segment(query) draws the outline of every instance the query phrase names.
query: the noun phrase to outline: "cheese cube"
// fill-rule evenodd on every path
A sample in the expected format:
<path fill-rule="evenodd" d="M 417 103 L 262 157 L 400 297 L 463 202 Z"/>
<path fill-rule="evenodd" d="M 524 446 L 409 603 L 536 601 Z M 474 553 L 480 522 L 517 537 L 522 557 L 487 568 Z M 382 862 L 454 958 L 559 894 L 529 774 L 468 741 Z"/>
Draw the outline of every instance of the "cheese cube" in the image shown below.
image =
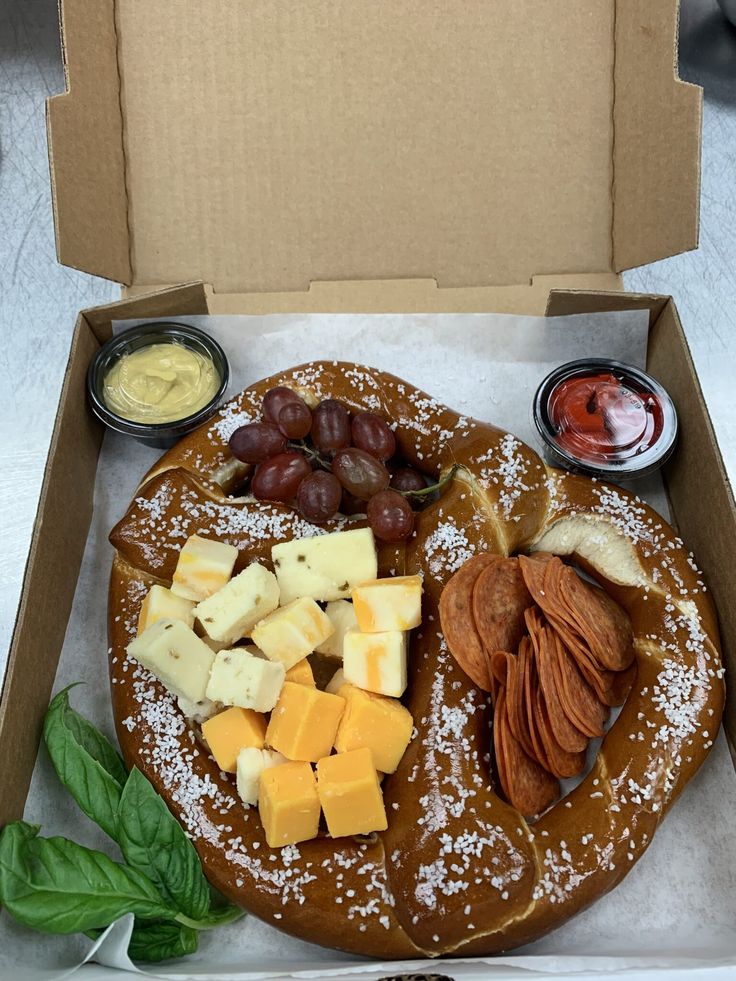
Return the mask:
<path fill-rule="evenodd" d="M 375 541 L 372 532 L 369 527 L 280 543 L 272 547 L 272 557 L 281 592 L 281 602 L 285 604 L 297 598 L 308 597 L 322 601 L 346 599 L 355 587 L 377 578 L 377 559 Z"/>
<path fill-rule="evenodd" d="M 198 634 L 204 643 L 215 653 L 216 653 L 231 646 L 231 645 L 223 642 L 214 640 L 205 634 L 203 635 Z"/>
<path fill-rule="evenodd" d="M 288 762 L 282 755 L 274 751 L 252 747 L 246 747 L 238 753 L 236 766 L 238 794 L 243 802 L 249 805 L 256 805 L 259 799 L 260 777 L 265 769 Z"/>
<path fill-rule="evenodd" d="M 215 593 L 225 585 L 231 576 L 238 553 L 234 546 L 201 537 L 195 534 L 189 537 L 181 550 L 173 578 L 171 591 L 177 595 L 190 600 L 201 601 Z"/>
<path fill-rule="evenodd" d="M 187 719 L 200 724 L 214 715 L 221 710 L 221 706 L 217 703 L 207 698 L 195 701 L 180 696 L 176 699 L 180 710 Z"/>
<path fill-rule="evenodd" d="M 337 658 L 342 659 L 344 637 L 348 630 L 354 629 L 358 627 L 354 608 L 352 603 L 346 600 L 338 600 L 327 603 L 325 613 L 333 624 L 334 632 L 321 644 L 316 648 L 316 652 Z"/>
<path fill-rule="evenodd" d="M 352 594 L 353 603 L 358 626 L 362 632 L 368 633 L 409 630 L 421 624 L 421 608 L 422 580 L 419 575 L 382 579 L 357 587 Z"/>
<path fill-rule="evenodd" d="M 288 762 L 265 769 L 261 774 L 258 805 L 267 843 L 272 848 L 282 847 L 317 837 L 320 814 L 320 805 L 315 777 L 309 762 Z"/>
<path fill-rule="evenodd" d="M 232 706 L 202 724 L 202 733 L 217 764 L 222 771 L 236 773 L 236 763 L 240 750 L 246 747 L 263 748 L 266 729 L 266 720 L 264 715 L 251 710 Z"/>
<path fill-rule="evenodd" d="M 252 563 L 245 570 L 225 584 L 221 589 L 198 604 L 194 612 L 207 635 L 214 640 L 223 642 L 230 646 L 240 639 L 249 635 L 254 625 L 279 606 L 279 588 L 275 575 L 257 563 Z"/>
<path fill-rule="evenodd" d="M 306 685 L 312 687 L 316 687 L 316 685 L 312 669 L 308 660 L 304 658 L 292 667 L 286 672 L 285 681 Z"/>
<path fill-rule="evenodd" d="M 259 712 L 269 712 L 276 703 L 284 681 L 285 673 L 283 666 L 254 655 L 251 651 L 241 648 L 223 650 L 214 655 L 214 661 L 206 691 L 207 697 L 224 705 L 241 707 Z"/>
<path fill-rule="evenodd" d="M 343 669 L 339 668 L 335 673 L 330 680 L 325 689 L 326 692 L 333 694 L 339 694 L 342 687 L 347 684 Z"/>
<path fill-rule="evenodd" d="M 382 792 L 370 750 L 365 748 L 320 759 L 317 765 L 317 784 L 319 799 L 331 837 L 351 836 L 386 830 L 388 826 Z"/>
<path fill-rule="evenodd" d="M 271 715 L 266 734 L 266 744 L 275 749 L 291 760 L 315 762 L 331 752 L 345 703 L 341 697 L 300 684 L 286 681 Z"/>
<path fill-rule="evenodd" d="M 389 696 L 400 697 L 407 686 L 406 633 L 397 631 L 367 634 L 357 631 L 350 631 L 345 635 L 343 666 L 346 681 L 366 690 Z"/>
<path fill-rule="evenodd" d="M 163 619 L 156 622 L 128 645 L 127 652 L 151 672 L 175 695 L 195 702 L 203 700 L 207 697 L 206 691 L 210 670 L 216 655 L 181 620 Z"/>
<path fill-rule="evenodd" d="M 375 768 L 384 773 L 394 773 L 411 739 L 413 720 L 411 713 L 396 699 L 381 696 L 346 683 L 338 692 L 345 701 L 345 709 L 339 725 L 334 745 L 338 753 L 350 752 L 365 747 L 370 750 Z"/>
<path fill-rule="evenodd" d="M 309 654 L 332 633 L 334 629 L 330 620 L 312 598 L 302 598 L 294 601 L 272 613 L 256 625 L 252 632 L 252 639 L 269 660 L 281 663 L 287 670 Z"/>
<path fill-rule="evenodd" d="M 150 626 L 161 619 L 181 620 L 187 627 L 192 628 L 194 624 L 193 602 L 175 594 L 163 586 L 156 584 L 151 587 L 143 602 L 138 619 L 137 631 L 138 637 Z"/>

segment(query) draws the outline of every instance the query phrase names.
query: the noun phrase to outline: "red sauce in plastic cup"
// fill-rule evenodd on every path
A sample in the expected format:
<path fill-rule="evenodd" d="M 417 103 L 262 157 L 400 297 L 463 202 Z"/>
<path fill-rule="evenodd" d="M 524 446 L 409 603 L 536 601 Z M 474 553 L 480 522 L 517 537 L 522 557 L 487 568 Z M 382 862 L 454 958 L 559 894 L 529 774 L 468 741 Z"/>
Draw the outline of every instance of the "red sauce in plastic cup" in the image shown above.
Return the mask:
<path fill-rule="evenodd" d="M 632 366 L 606 359 L 584 359 L 562 365 L 544 379 L 534 398 L 533 417 L 550 462 L 554 465 L 591 475 L 628 480 L 646 476 L 660 468 L 672 453 L 677 438 L 678 422 L 675 408 L 666 390 L 650 375 Z"/>

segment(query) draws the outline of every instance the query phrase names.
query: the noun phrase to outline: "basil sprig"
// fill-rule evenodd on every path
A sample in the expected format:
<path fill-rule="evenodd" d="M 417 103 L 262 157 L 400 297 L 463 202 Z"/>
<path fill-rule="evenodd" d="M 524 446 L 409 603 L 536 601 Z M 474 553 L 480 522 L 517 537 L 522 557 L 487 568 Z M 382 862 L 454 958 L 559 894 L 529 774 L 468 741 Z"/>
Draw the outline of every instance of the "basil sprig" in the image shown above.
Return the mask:
<path fill-rule="evenodd" d="M 16 920 L 38 931 L 65 934 L 83 932 L 93 937 L 124 913 L 134 913 L 135 921 L 128 952 L 133 959 L 152 961 L 184 956 L 197 950 L 198 931 L 233 921 L 243 915 L 242 910 L 214 896 L 204 876 L 194 846 L 147 779 L 135 768 L 127 774 L 122 760 L 106 737 L 70 707 L 67 688 L 53 699 L 44 723 L 44 739 L 60 780 L 84 812 L 118 844 L 127 864 L 117 863 L 104 854 L 59 837 L 39 838 L 40 827 L 20 821 L 7 825 L 0 835 L 0 902 Z"/>

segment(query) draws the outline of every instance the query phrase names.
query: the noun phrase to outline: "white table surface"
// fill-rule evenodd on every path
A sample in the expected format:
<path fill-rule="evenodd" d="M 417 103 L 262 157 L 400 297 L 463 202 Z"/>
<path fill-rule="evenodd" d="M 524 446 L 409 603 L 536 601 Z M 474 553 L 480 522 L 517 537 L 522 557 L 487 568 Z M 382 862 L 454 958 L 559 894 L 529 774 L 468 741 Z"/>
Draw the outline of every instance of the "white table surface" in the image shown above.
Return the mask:
<path fill-rule="evenodd" d="M 78 309 L 118 298 L 118 285 L 65 268 L 56 262 L 45 138 L 44 98 L 64 89 L 55 0 L 0 0 L 0 409 L 0 433 L 3 449 L 0 485 L 0 679 L 11 638 L 27 554 L 74 321 Z M 682 77 L 705 86 L 701 242 L 699 250 L 625 274 L 625 286 L 631 290 L 675 296 L 731 481 L 736 478 L 736 75 L 736 31 L 723 19 L 715 0 L 682 0 L 680 63 Z"/>

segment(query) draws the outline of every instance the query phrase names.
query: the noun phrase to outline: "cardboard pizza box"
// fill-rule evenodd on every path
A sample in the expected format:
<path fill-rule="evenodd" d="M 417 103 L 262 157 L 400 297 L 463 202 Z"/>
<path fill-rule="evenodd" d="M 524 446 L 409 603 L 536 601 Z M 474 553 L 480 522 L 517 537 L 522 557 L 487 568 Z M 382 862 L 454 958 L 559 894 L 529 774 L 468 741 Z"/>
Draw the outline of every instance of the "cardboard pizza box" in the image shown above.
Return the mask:
<path fill-rule="evenodd" d="M 96 468 L 103 430 L 86 404 L 86 367 L 116 319 L 210 313 L 444 311 L 566 314 L 643 307 L 650 313 L 649 368 L 668 388 L 679 409 L 682 437 L 664 473 L 675 522 L 697 555 L 718 606 L 727 666 L 736 659 L 736 621 L 731 564 L 736 551 L 736 507 L 673 299 L 621 292 L 621 271 L 697 246 L 701 91 L 676 77 L 677 0 L 417 0 L 250 0 L 166 0 L 63 0 L 61 14 L 67 91 L 48 101 L 48 129 L 59 261 L 121 283 L 121 302 L 79 313 L 49 455 L 0 709 L 0 824 L 21 816 L 90 522 Z M 729 704 L 724 722 L 732 744 L 736 741 L 736 708 Z"/>

